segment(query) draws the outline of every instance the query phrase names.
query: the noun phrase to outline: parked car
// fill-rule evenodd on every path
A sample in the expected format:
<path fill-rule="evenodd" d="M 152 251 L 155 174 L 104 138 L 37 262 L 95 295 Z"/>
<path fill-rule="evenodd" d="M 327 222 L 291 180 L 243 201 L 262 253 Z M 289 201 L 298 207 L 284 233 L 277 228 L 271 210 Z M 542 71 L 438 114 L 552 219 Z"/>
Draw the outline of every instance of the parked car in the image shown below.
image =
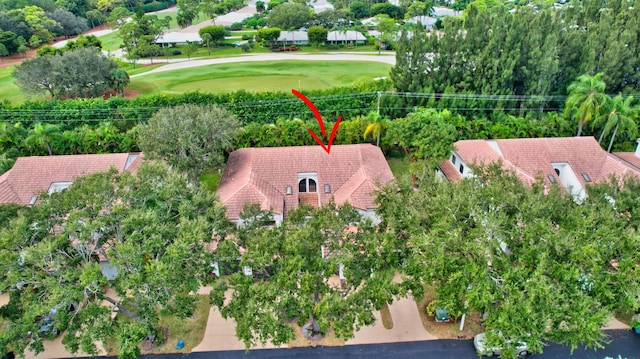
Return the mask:
<path fill-rule="evenodd" d="M 486 333 L 479 333 L 474 338 L 474 346 L 476 351 L 479 355 L 492 356 L 499 356 L 502 352 L 502 347 L 493 347 L 487 346 L 486 341 Z M 523 342 L 516 342 L 516 352 L 518 356 L 522 358 L 529 354 L 527 343 Z M 509 338 L 505 338 L 505 342 L 511 343 L 511 340 Z"/>

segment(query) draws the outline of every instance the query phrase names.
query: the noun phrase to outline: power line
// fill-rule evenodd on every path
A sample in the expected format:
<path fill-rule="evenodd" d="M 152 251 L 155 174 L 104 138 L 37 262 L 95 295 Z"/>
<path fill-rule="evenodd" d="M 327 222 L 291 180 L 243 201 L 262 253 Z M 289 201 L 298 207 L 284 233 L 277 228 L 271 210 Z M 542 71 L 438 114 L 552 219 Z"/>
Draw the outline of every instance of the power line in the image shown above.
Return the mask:
<path fill-rule="evenodd" d="M 86 122 L 107 120 L 116 122 L 125 121 L 147 121 L 151 116 L 141 116 L 141 112 L 153 112 L 166 107 L 156 106 L 152 107 L 138 107 L 65 109 L 39 109 L 35 110 L 23 109 L 8 109 L 0 110 L 0 114 L 4 115 L 0 122 L 10 122 L 16 120 L 31 122 L 40 121 L 42 117 L 47 117 L 47 122 Z M 566 96 L 549 95 L 545 96 L 533 95 L 498 95 L 457 93 L 453 94 L 435 93 L 400 92 L 381 92 L 379 96 L 388 98 L 392 97 L 441 100 L 446 99 L 482 101 L 507 102 L 512 101 L 529 102 L 529 106 L 536 102 L 564 101 Z M 257 109 L 258 113 L 236 114 L 237 117 L 243 119 L 263 115 L 258 111 L 261 106 L 278 106 L 289 105 L 300 101 L 296 98 L 288 98 L 284 99 L 275 99 L 217 103 L 231 110 Z M 313 96 L 309 98 L 317 105 L 337 100 L 366 98 L 371 97 L 372 103 L 378 96 L 378 92 L 360 92 L 335 95 L 321 96 Z M 494 108 L 482 107 L 447 107 L 447 109 L 458 111 L 491 111 L 497 109 L 505 111 L 541 111 L 535 107 L 498 107 Z M 334 113 L 344 111 L 361 111 L 374 107 L 362 106 L 361 107 L 345 108 L 336 110 L 320 108 L 321 113 Z M 273 117 L 303 115 L 292 111 L 269 113 Z M 387 107 L 387 109 L 400 110 L 413 110 L 415 107 Z M 544 106 L 545 111 L 561 110 L 562 108 Z M 300 102 L 299 104 L 302 109 L 305 105 Z M 56 119 L 50 117 L 66 117 Z M 631 96 L 640 97 L 640 94 Z"/>

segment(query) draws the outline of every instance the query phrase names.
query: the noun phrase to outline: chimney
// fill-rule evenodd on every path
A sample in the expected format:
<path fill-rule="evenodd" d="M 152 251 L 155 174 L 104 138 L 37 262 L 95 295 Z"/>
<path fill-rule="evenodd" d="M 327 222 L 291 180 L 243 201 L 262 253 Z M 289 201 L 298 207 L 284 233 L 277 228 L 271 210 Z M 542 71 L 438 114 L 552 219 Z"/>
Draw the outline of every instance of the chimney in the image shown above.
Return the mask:
<path fill-rule="evenodd" d="M 636 148 L 635 155 L 635 156 L 640 158 L 640 138 L 638 138 L 637 141 L 638 144 Z"/>

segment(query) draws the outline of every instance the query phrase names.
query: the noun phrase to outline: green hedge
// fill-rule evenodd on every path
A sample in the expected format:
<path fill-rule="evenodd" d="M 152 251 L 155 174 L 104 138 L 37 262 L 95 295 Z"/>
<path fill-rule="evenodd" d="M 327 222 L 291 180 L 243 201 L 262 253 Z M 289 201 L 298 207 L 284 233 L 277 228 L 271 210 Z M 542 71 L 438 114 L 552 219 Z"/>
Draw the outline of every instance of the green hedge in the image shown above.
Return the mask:
<path fill-rule="evenodd" d="M 40 101 L 29 101 L 14 107 L 6 105 L 0 109 L 0 117 L 12 122 L 21 122 L 27 129 L 35 122 L 59 123 L 64 131 L 84 124 L 96 127 L 102 121 L 112 121 L 119 129 L 128 130 L 136 124 L 148 120 L 157 109 L 183 104 L 196 104 L 205 105 L 216 104 L 226 108 L 237 116 L 245 124 L 254 123 L 274 123 L 277 119 L 300 118 L 307 119 L 313 116 L 304 103 L 290 93 L 282 92 L 249 92 L 241 90 L 236 92 L 224 93 L 208 93 L 192 92 L 179 95 L 158 95 L 142 96 L 132 99 L 114 97 L 107 100 L 99 99 L 87 99 Z M 305 91 L 305 95 L 313 100 L 319 111 L 330 120 L 335 120 L 340 114 L 345 118 L 365 114 L 374 108 L 376 99 L 376 91 L 388 91 L 391 86 L 390 81 L 373 81 L 352 86 L 325 90 Z"/>

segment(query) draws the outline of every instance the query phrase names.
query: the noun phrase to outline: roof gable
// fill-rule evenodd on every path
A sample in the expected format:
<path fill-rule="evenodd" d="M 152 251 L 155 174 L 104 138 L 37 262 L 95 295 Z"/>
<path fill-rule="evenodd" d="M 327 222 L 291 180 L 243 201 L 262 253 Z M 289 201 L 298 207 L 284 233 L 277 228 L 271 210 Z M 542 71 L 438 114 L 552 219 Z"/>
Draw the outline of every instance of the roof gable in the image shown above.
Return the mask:
<path fill-rule="evenodd" d="M 527 184 L 533 182 L 537 176 L 543 176 L 546 182 L 550 176 L 558 180 L 553 163 L 568 163 L 583 187 L 586 182 L 582 174 L 586 174 L 592 182 L 597 182 L 607 179 L 614 174 L 620 176 L 630 173 L 636 175 L 640 174 L 636 169 L 603 150 L 593 137 L 565 137 L 561 138 L 501 139 L 497 140 L 467 140 L 459 141 L 454 144 L 456 154 L 467 164 L 475 163 L 481 165 L 500 161 L 506 169 L 514 170 L 520 179 Z"/>
<path fill-rule="evenodd" d="M 339 205 L 349 201 L 354 207 L 366 210 L 375 207 L 373 191 L 378 183 L 383 184 L 394 178 L 380 149 L 369 144 L 357 145 L 333 145 L 329 155 L 320 146 L 304 146 L 269 148 L 247 148 L 234 151 L 230 156 L 220 182 L 217 193 L 221 200 L 225 204 L 229 218 L 237 219 L 245 203 L 260 203 L 263 210 L 270 210 L 278 214 L 284 214 L 289 210 L 297 207 L 299 201 L 298 190 L 298 173 L 313 173 L 317 180 L 317 192 L 320 204 L 324 205 L 332 199 Z M 330 193 L 325 193 L 325 185 L 329 185 Z M 287 194 L 287 186 L 291 186 L 291 194 Z"/>
<path fill-rule="evenodd" d="M 71 182 L 79 176 L 108 171 L 112 167 L 121 172 L 127 170 L 127 164 L 135 163 L 133 157 L 138 154 L 121 153 L 119 154 L 100 154 L 22 157 L 17 159 L 13 167 L 0 177 L 0 203 L 16 203 L 24 205 L 28 205 L 32 197 L 42 191 L 47 191 L 53 182 Z"/>

